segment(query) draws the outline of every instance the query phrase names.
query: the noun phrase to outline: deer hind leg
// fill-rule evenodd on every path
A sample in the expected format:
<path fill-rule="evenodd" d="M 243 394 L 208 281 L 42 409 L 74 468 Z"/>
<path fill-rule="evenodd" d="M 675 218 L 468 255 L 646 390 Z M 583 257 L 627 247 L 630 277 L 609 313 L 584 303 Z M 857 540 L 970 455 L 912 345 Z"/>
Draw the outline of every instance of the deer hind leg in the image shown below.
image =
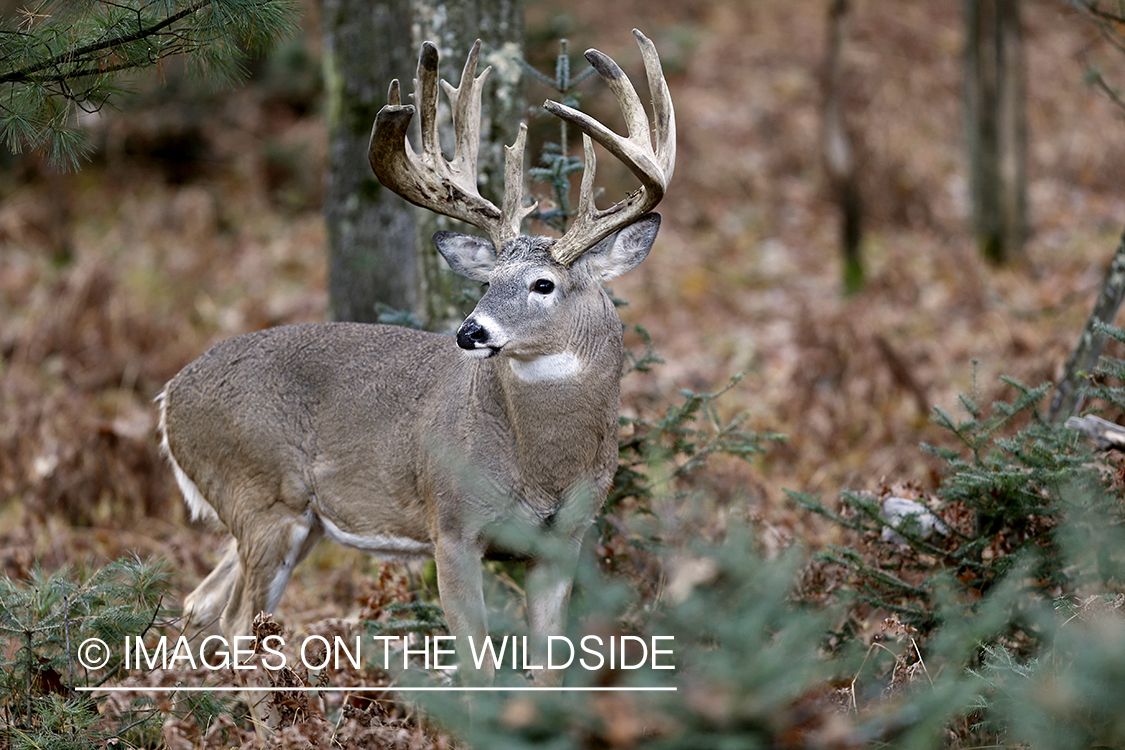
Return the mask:
<path fill-rule="evenodd" d="M 210 635 L 220 634 L 220 618 L 227 604 L 236 579 L 240 574 L 237 541 L 231 538 L 220 561 L 207 577 L 185 598 L 183 608 L 183 633 L 195 644 Z"/>
<path fill-rule="evenodd" d="M 285 515 L 271 519 L 266 523 L 259 522 L 243 532 L 238 540 L 236 553 L 238 574 L 234 579 L 222 618 L 222 630 L 228 639 L 252 634 L 253 619 L 259 612 L 273 612 L 279 603 L 293 570 L 308 554 L 324 534 L 319 521 L 311 511 L 300 516 Z"/>
<path fill-rule="evenodd" d="M 261 612 L 272 612 L 276 609 L 293 570 L 309 553 L 323 535 L 321 523 L 310 510 L 302 515 L 277 514 L 269 519 L 257 519 L 256 524 L 245 526 L 227 554 L 233 554 L 235 573 L 231 578 L 228 597 L 221 619 L 222 630 L 234 654 L 234 649 L 245 650 L 253 646 L 249 640 L 239 640 L 253 635 L 253 619 Z M 262 741 L 272 733 L 276 718 L 269 707 L 269 693 L 255 689 L 250 683 L 260 679 L 239 671 L 240 677 L 246 679 L 244 697 L 250 710 L 251 718 Z"/>

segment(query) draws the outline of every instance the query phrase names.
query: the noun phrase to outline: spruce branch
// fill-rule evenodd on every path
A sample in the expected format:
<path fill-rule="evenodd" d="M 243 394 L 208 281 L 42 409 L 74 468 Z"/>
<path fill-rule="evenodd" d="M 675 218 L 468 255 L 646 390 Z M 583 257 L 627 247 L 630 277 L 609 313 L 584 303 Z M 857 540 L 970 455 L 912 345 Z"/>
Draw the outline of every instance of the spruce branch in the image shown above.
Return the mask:
<path fill-rule="evenodd" d="M 552 194 L 555 208 L 537 210 L 530 216 L 559 231 L 564 232 L 573 213 L 570 203 L 570 175 L 584 169 L 584 159 L 568 155 L 569 130 L 566 120 L 558 119 L 559 141 L 544 144 L 541 160 L 542 166 L 529 168 L 529 176 L 532 181 L 548 183 Z M 577 86 L 595 72 L 594 67 L 588 67 L 577 75 L 572 75 L 567 39 L 560 39 L 554 78 L 548 77 L 521 60 L 524 71 L 534 80 L 550 89 L 562 104 L 575 108 L 579 101 Z"/>

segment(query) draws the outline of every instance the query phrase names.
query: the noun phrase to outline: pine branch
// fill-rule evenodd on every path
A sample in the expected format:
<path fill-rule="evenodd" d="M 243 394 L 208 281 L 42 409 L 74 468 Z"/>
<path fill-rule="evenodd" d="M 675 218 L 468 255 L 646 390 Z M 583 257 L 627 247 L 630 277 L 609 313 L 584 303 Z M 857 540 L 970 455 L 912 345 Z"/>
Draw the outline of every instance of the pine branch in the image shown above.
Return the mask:
<path fill-rule="evenodd" d="M 44 149 L 54 163 L 73 168 L 87 145 L 86 134 L 76 127 L 75 113 L 99 110 L 123 93 L 117 79 L 122 73 L 149 69 L 172 56 L 185 56 L 191 72 L 208 75 L 229 84 L 237 80 L 243 49 L 264 47 L 293 31 L 297 7 L 294 0 L 168 0 L 161 2 L 98 0 L 86 3 L 43 3 L 16 29 L 0 29 L 0 142 L 17 154 L 25 146 Z"/>
<path fill-rule="evenodd" d="M 135 32 L 61 53 L 51 59 L 0 76 L 0 84 L 29 82 L 38 83 L 46 81 L 59 82 L 70 78 L 86 76 L 106 72 L 112 72 L 137 67 L 136 63 L 124 63 L 116 67 L 95 71 L 65 72 L 44 78 L 34 77 L 35 73 L 50 68 L 73 64 L 82 58 L 93 53 L 112 49 L 159 34 L 162 30 L 210 5 L 213 0 L 202 0 L 197 4 L 184 9 L 147 29 L 140 28 Z M 138 12 L 138 23 L 141 16 Z"/>

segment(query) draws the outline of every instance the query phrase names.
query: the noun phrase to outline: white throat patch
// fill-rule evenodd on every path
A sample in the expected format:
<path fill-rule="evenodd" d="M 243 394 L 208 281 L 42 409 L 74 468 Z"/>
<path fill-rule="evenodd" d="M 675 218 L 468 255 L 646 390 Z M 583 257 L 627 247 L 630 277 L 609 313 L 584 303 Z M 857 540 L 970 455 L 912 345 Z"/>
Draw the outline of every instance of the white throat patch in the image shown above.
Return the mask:
<path fill-rule="evenodd" d="M 572 378 L 582 370 L 580 359 L 574 354 L 568 351 L 556 354 L 546 355 L 529 360 L 509 359 L 510 366 L 513 372 L 521 381 L 531 383 L 556 381 Z"/>

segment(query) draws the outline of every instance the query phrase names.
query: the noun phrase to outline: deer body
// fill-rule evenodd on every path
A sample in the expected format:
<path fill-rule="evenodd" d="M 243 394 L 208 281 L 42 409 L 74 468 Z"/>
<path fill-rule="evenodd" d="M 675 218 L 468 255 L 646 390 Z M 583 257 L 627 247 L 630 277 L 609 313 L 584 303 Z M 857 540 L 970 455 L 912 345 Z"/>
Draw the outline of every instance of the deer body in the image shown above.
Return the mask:
<path fill-rule="evenodd" d="M 489 682 L 492 665 L 473 666 L 468 638 L 480 644 L 488 631 L 481 579 L 481 559 L 497 555 L 527 560 L 527 608 L 532 641 L 541 654 L 549 635 L 561 634 L 581 539 L 608 493 L 616 464 L 620 379 L 623 355 L 621 322 L 601 283 L 640 264 L 655 240 L 661 217 L 648 211 L 662 195 L 674 158 L 674 119 L 652 43 L 636 32 L 657 102 L 657 151 L 653 153 L 643 108 L 618 66 L 596 50 L 586 53 L 623 102 L 631 135 L 625 140 L 569 107 L 556 112 L 619 153 L 642 179 L 642 188 L 603 213 L 593 207 L 593 147 L 586 135 L 587 166 L 574 230 L 557 239 L 519 235 L 519 222 L 531 210 L 521 205 L 522 140 L 509 150 L 503 211 L 481 198 L 475 189 L 475 134 L 464 120 L 480 107 L 475 47 L 458 89 L 446 88 L 454 105 L 458 155 L 447 163 L 437 149 L 430 96 L 436 96 L 436 50 L 425 44 L 420 61 L 423 154 L 413 155 L 403 133 L 415 108 L 398 104 L 397 81 L 375 124 L 369 157 L 379 179 L 414 202 L 475 223 L 488 231 L 489 240 L 451 232 L 436 232 L 434 242 L 453 270 L 490 287 L 454 337 L 379 325 L 328 323 L 287 326 L 245 335 L 216 345 L 171 380 L 160 397 L 162 444 L 193 515 L 218 518 L 234 537 L 220 563 L 184 601 L 186 632 L 212 632 L 217 623 L 228 638 L 249 634 L 256 614 L 276 608 L 293 569 L 322 537 L 391 558 L 435 557 L 441 601 L 467 681 Z M 543 672 L 539 680 L 556 684 L 559 672 Z"/>
<path fill-rule="evenodd" d="M 163 443 L 194 514 L 217 517 L 237 540 L 218 567 L 185 602 L 189 630 L 205 631 L 218 620 L 225 634 L 248 634 L 254 614 L 276 608 L 292 570 L 322 537 L 391 558 L 436 557 L 442 605 L 459 644 L 471 635 L 479 644 L 487 632 L 480 578 L 480 559 L 492 555 L 533 559 L 528 605 L 537 642 L 561 630 L 573 562 L 583 535 L 608 492 L 616 461 L 616 433 L 623 348 L 620 320 L 600 282 L 639 263 L 653 242 L 660 219 L 654 214 L 619 232 L 567 270 L 549 258 L 543 238 L 512 239 L 505 260 L 480 267 L 483 240 L 441 232 L 438 245 L 457 269 L 491 279 L 490 289 L 456 337 L 381 325 L 330 323 L 294 325 L 248 334 L 218 344 L 174 377 L 161 396 Z M 547 565 L 534 558 L 533 538 L 541 533 L 556 538 L 569 553 Z M 550 294 L 530 289 L 549 280 Z M 471 268 L 460 258 L 473 254 Z"/>

